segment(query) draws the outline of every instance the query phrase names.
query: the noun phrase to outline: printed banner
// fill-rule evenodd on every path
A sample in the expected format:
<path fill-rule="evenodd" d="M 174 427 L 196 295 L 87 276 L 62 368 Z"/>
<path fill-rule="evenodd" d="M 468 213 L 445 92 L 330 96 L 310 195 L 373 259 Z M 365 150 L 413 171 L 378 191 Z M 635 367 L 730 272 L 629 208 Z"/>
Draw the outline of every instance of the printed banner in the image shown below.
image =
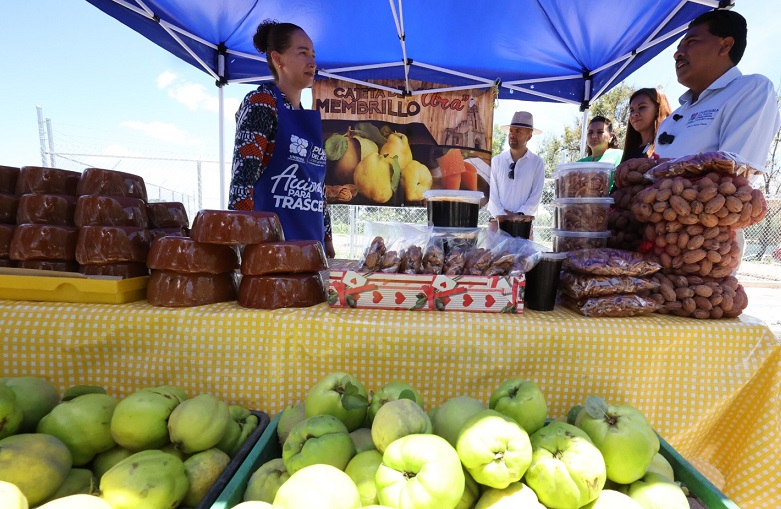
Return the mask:
<path fill-rule="evenodd" d="M 328 203 L 393 206 L 423 206 L 423 192 L 430 189 L 446 189 L 482 191 L 486 201 L 489 195 L 490 165 L 493 126 L 494 92 L 491 88 L 437 92 L 410 96 L 338 80 L 316 80 L 313 87 L 313 108 L 321 113 L 327 163 L 325 192 Z M 379 85 L 398 88 L 398 83 L 377 81 Z M 415 82 L 414 88 L 432 88 L 430 84 Z"/>

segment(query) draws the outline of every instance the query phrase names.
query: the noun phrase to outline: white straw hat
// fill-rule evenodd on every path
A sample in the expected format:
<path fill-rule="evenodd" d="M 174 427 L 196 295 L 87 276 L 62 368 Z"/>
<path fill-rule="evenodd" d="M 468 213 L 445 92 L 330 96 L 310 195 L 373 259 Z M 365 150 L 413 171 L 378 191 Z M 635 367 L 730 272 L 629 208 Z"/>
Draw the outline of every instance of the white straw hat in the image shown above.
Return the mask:
<path fill-rule="evenodd" d="M 511 123 L 508 125 L 502 126 L 501 128 L 504 132 L 508 132 L 511 127 L 519 127 L 532 129 L 532 133 L 535 135 L 543 133 L 540 129 L 534 128 L 533 115 L 529 112 L 523 111 L 519 111 L 514 113 Z"/>

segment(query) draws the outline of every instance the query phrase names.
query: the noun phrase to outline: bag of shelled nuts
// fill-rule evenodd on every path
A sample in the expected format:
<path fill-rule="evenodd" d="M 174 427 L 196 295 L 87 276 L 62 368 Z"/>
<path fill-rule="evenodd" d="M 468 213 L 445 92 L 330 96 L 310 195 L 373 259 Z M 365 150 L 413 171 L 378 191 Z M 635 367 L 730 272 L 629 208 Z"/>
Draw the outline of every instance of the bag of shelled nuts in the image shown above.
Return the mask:
<path fill-rule="evenodd" d="M 562 296 L 561 303 L 585 316 L 596 317 L 624 317 L 646 315 L 659 309 L 659 304 L 644 297 L 648 291 L 656 288 L 659 283 L 648 277 L 660 269 L 660 265 L 648 261 L 639 253 L 607 248 L 600 249 L 585 249 L 571 252 L 564 262 L 560 285 Z"/>
<path fill-rule="evenodd" d="M 728 176 L 741 176 L 748 177 L 759 172 L 739 155 L 734 153 L 722 151 L 713 151 L 683 156 L 678 158 L 666 160 L 647 171 L 645 176 L 653 180 L 660 178 L 664 178 L 676 176 L 694 177 L 712 172 L 716 172 Z"/>

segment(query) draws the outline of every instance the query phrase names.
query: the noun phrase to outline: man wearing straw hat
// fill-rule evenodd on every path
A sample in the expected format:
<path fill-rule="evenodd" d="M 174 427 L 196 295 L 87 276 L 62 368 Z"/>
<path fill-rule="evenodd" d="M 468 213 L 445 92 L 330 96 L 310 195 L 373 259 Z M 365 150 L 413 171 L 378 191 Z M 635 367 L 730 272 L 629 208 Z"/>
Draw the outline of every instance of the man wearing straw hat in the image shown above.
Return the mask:
<path fill-rule="evenodd" d="M 503 152 L 493 158 L 491 163 L 490 196 L 486 207 L 492 218 L 489 224 L 490 229 L 495 230 L 497 225 L 495 218 L 501 215 L 516 214 L 535 215 L 542 196 L 545 172 L 543 159 L 529 150 L 527 144 L 531 137 L 542 132 L 534 127 L 533 114 L 525 111 L 514 112 L 510 125 L 502 126 L 502 130 L 508 133 L 509 150 Z"/>

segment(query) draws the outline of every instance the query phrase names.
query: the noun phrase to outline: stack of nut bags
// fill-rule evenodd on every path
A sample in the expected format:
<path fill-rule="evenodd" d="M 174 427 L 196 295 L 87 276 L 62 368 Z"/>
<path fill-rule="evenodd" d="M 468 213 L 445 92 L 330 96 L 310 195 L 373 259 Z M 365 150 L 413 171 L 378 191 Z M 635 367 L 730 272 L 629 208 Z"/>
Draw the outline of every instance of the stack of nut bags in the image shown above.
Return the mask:
<path fill-rule="evenodd" d="M 652 276 L 662 268 L 659 264 L 645 260 L 642 254 L 613 248 L 595 248 L 579 250 L 569 253 L 563 262 L 559 287 L 563 304 L 585 316 L 594 317 L 623 317 L 647 315 L 658 310 L 662 306 L 648 297 L 649 293 L 660 285 Z"/>
<path fill-rule="evenodd" d="M 147 212 L 149 223 L 150 234 L 152 241 L 160 237 L 167 236 L 178 236 L 185 237 L 189 236 L 189 221 L 186 209 L 182 202 L 155 202 L 151 203 L 147 203 Z"/>
<path fill-rule="evenodd" d="M 579 162 L 559 165 L 554 172 L 556 198 L 552 202 L 554 209 L 553 252 L 565 252 L 579 249 L 605 247 L 610 234 L 608 230 L 608 212 L 614 200 L 608 196 L 611 174 L 614 168 L 610 163 L 590 162 Z"/>
<path fill-rule="evenodd" d="M 321 241 L 283 241 L 249 245 L 245 246 L 242 255 L 241 266 L 242 278 L 239 290 L 238 303 L 243 307 L 259 309 L 270 309 L 300 307 L 309 307 L 325 301 L 325 291 L 321 271 L 327 270 L 327 260 Z"/>
<path fill-rule="evenodd" d="M 614 175 L 614 189 L 609 195 L 615 200 L 608 214 L 608 228 L 611 233 L 607 243 L 608 247 L 631 251 L 637 251 L 643 239 L 643 224 L 637 220 L 631 209 L 634 197 L 653 182 L 644 176 L 650 169 L 657 165 L 659 161 L 651 158 L 635 158 L 622 162 L 616 169 Z"/>
<path fill-rule="evenodd" d="M 76 250 L 76 258 L 80 264 L 79 271 L 88 275 L 127 278 L 148 276 L 149 272 L 146 263 L 150 242 L 146 205 L 147 195 L 143 177 L 131 174 L 107 169 L 87 168 L 79 180 L 77 190 L 79 195 L 73 221 L 79 229 Z"/>
<path fill-rule="evenodd" d="M 744 289 L 731 274 L 739 266 L 741 251 L 736 240 L 735 230 L 753 225 L 764 217 L 767 211 L 767 205 L 762 191 L 752 188 L 747 176 L 755 171 L 737 155 L 723 152 L 709 152 L 683 157 L 661 163 L 650 170 L 648 175 L 655 183 L 637 194 L 631 209 L 637 220 L 645 224 L 642 251 L 647 259 L 660 263 L 663 272 L 655 277 L 661 285 L 652 296 L 662 307 L 659 312 L 703 319 L 710 318 L 735 317 L 741 314 L 748 302 Z"/>
<path fill-rule="evenodd" d="M 75 255 L 78 231 L 74 224 L 74 212 L 78 183 L 81 176 L 79 172 L 55 168 L 26 166 L 21 168 L 16 183 L 15 193 L 18 197 L 16 216 L 17 225 L 13 232 L 9 252 L 9 258 L 17 261 L 18 268 L 74 272 L 79 271 Z"/>
<path fill-rule="evenodd" d="M 147 263 L 152 272 L 147 288 L 147 301 L 154 306 L 175 307 L 190 307 L 235 300 L 236 295 L 234 275 L 239 266 L 237 253 L 231 246 L 227 245 L 202 243 L 188 237 L 168 235 L 159 237 L 152 242 Z"/>
<path fill-rule="evenodd" d="M 9 259 L 10 243 L 16 224 L 16 215 L 19 199 L 15 193 L 18 176 L 20 171 L 18 167 L 4 166 L 0 165 L 0 267 L 16 267 L 16 262 Z"/>

